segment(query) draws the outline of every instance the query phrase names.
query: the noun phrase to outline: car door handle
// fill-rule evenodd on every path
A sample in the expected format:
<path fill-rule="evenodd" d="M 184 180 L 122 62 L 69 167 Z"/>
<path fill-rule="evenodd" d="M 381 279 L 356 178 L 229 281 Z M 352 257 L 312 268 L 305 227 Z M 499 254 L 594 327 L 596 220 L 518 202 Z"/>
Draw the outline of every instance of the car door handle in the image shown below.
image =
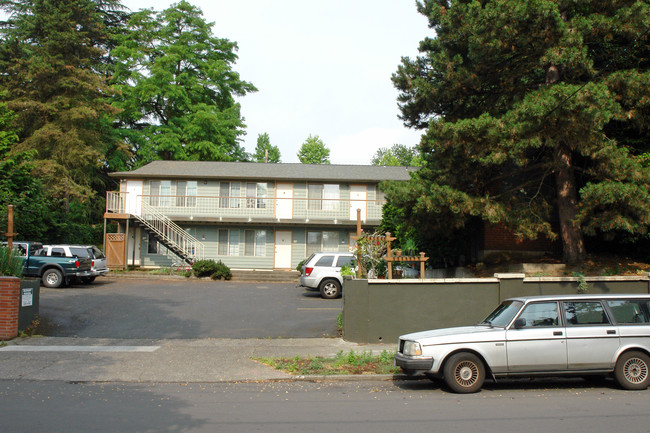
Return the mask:
<path fill-rule="evenodd" d="M 563 332 L 561 331 L 554 331 L 553 334 L 555 336 L 562 336 L 563 334 Z"/>
<path fill-rule="evenodd" d="M 607 334 L 610 335 L 615 335 L 616 333 L 616 331 L 614 330 L 607 330 Z"/>

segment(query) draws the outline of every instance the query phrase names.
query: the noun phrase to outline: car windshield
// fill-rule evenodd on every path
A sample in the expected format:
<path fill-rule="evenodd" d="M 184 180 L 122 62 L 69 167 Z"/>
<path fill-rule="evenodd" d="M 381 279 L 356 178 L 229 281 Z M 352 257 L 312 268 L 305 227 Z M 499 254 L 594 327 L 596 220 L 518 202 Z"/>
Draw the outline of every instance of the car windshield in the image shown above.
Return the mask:
<path fill-rule="evenodd" d="M 507 326 L 521 308 L 524 302 L 518 301 L 504 301 L 482 322 L 479 324 L 484 325 L 482 324 L 493 326 L 503 327 Z"/>

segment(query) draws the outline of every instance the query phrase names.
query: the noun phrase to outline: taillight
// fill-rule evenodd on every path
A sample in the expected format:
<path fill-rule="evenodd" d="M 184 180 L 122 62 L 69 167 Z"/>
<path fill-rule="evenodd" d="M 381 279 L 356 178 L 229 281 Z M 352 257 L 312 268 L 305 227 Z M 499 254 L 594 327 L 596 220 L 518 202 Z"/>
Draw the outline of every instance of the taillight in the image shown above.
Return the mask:
<path fill-rule="evenodd" d="M 305 271 L 305 276 L 310 276 L 311 272 L 312 274 L 313 268 L 314 267 L 306 267 L 304 271 Z"/>
<path fill-rule="evenodd" d="M 95 265 L 94 260 L 91 260 L 91 267 L 94 267 Z"/>
<path fill-rule="evenodd" d="M 75 263 L 75 265 L 77 268 L 80 267 L 80 263 L 79 260 L 76 260 Z"/>

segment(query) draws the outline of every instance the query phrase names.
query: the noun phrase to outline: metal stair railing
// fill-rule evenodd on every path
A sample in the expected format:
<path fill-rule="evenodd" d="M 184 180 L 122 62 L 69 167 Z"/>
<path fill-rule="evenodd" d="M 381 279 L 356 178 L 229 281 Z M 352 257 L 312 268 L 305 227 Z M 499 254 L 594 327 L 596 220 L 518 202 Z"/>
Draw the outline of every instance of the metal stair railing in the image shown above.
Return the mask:
<path fill-rule="evenodd" d="M 204 244 L 184 230 L 165 215 L 159 212 L 143 201 L 141 211 L 143 215 L 133 215 L 142 225 L 157 237 L 159 241 L 175 254 L 189 263 L 198 260 L 202 260 L 204 256 Z"/>

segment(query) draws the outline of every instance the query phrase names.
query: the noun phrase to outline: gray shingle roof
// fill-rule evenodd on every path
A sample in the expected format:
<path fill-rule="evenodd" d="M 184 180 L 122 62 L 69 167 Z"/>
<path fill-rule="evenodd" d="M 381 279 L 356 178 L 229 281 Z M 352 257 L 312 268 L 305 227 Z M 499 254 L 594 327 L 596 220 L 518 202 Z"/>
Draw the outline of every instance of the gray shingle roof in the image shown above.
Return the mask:
<path fill-rule="evenodd" d="M 167 161 L 157 160 L 133 171 L 111 173 L 110 176 L 116 178 L 157 178 L 172 179 L 176 178 L 191 179 L 240 179 L 263 180 L 289 180 L 371 182 L 386 180 L 404 181 L 410 179 L 409 172 L 418 169 L 413 167 L 378 166 L 364 165 L 318 165 L 294 163 L 269 163 L 223 162 L 201 161 Z"/>

